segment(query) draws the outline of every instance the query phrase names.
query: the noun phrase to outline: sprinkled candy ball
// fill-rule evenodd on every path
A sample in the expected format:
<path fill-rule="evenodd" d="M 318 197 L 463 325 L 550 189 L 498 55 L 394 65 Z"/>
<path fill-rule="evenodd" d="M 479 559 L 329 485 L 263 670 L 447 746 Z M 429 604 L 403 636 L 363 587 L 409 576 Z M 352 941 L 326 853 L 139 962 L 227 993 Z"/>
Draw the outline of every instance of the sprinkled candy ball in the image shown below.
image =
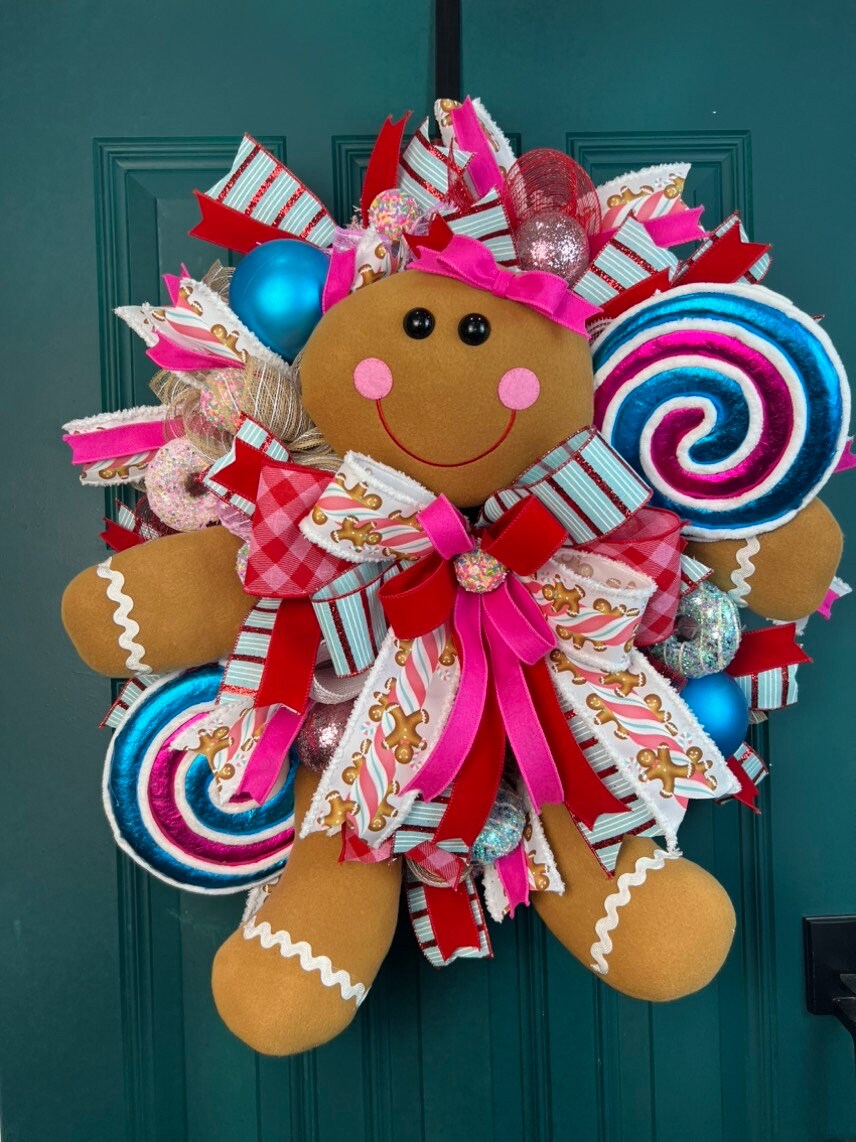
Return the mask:
<path fill-rule="evenodd" d="M 249 551 L 249 545 L 245 542 L 238 550 L 236 554 L 236 571 L 238 576 L 242 583 L 245 581 L 247 572 Z"/>
<path fill-rule="evenodd" d="M 651 648 L 651 653 L 673 671 L 687 678 L 699 678 L 723 671 L 733 659 L 740 644 L 741 627 L 738 609 L 731 597 L 711 584 L 703 582 L 681 600 L 678 608 L 674 633 L 665 641 Z"/>
<path fill-rule="evenodd" d="M 471 551 L 456 557 L 454 561 L 454 570 L 458 582 L 466 591 L 481 594 L 493 591 L 503 583 L 507 575 L 507 568 L 495 558 L 480 548 Z"/>
<path fill-rule="evenodd" d="M 368 223 L 377 233 L 391 241 L 398 241 L 405 230 L 413 226 L 421 216 L 422 210 L 417 201 L 409 194 L 397 189 L 389 189 L 378 194 L 372 202 L 368 211 Z"/>
<path fill-rule="evenodd" d="M 501 784 L 498 791 L 497 798 L 487 822 L 473 844 L 471 855 L 472 861 L 484 864 L 493 862 L 513 851 L 520 842 L 526 822 L 524 805 L 521 797 L 508 785 Z"/>
<path fill-rule="evenodd" d="M 240 401 L 245 385 L 245 374 L 243 369 L 224 369 L 208 374 L 199 396 L 200 410 L 207 421 L 216 428 L 232 433 L 236 431 L 241 413 Z"/>
<path fill-rule="evenodd" d="M 199 481 L 199 476 L 209 465 L 209 461 L 198 453 L 186 436 L 169 441 L 158 451 L 146 470 L 146 491 L 151 508 L 163 523 L 179 531 L 191 531 L 200 529 L 217 520 L 217 498 Z"/>

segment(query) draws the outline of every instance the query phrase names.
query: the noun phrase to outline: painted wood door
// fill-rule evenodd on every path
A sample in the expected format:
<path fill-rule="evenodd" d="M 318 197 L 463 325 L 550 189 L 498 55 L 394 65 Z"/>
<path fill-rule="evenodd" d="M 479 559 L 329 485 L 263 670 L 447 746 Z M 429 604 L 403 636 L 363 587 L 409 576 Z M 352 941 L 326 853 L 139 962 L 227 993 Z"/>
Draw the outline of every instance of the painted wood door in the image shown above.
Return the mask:
<path fill-rule="evenodd" d="M 421 960 L 405 925 L 357 1023 L 335 1043 L 292 1062 L 258 1058 L 220 1027 L 207 989 L 210 957 L 238 917 L 239 901 L 185 895 L 149 879 L 115 851 L 100 806 L 101 718 L 110 688 L 76 660 L 59 627 L 58 598 L 71 574 L 100 557 L 98 494 L 78 488 L 57 430 L 64 419 L 146 400 L 151 365 L 111 315 L 112 306 L 159 295 L 159 275 L 182 261 L 202 272 L 215 251 L 184 236 L 195 216 L 190 190 L 209 185 L 227 166 L 242 130 L 250 130 L 291 163 L 345 220 L 356 198 L 374 133 L 387 111 L 427 110 L 432 97 L 429 1 L 195 3 L 68 0 L 2 9 L 5 239 L 3 517 L 11 531 L 2 570 L 7 612 L 2 699 L 6 719 L 2 846 L 2 1136 L 5 1142 L 208 1142 L 258 1140 L 388 1142 L 582 1139 L 615 1142 L 823 1142 L 856 1137 L 852 1047 L 838 1025 L 804 1014 L 801 977 L 800 916 L 856 911 L 852 821 L 856 782 L 846 689 L 852 603 L 810 631 L 808 647 L 819 667 L 803 671 L 801 705 L 777 718 L 763 743 L 774 768 L 757 821 L 734 805 L 694 807 L 682 837 L 686 853 L 715 872 L 733 895 L 739 919 L 738 939 L 719 981 L 698 996 L 659 1008 L 616 997 L 571 960 L 532 916 L 494 930 L 495 959 L 434 972 Z M 845 207 L 856 171 L 846 132 L 853 117 L 854 20 L 846 0 L 721 2 L 706 15 L 657 0 L 644 7 L 464 0 L 463 82 L 525 146 L 565 147 L 600 180 L 652 162 L 683 158 L 694 162 L 689 198 L 707 204 L 709 225 L 739 206 L 757 238 L 776 243 L 772 285 L 824 320 L 846 361 L 856 361 L 856 335 L 849 317 L 853 244 Z M 846 476 L 826 496 L 846 527 L 856 516 Z M 842 574 L 856 580 L 852 546 Z"/>

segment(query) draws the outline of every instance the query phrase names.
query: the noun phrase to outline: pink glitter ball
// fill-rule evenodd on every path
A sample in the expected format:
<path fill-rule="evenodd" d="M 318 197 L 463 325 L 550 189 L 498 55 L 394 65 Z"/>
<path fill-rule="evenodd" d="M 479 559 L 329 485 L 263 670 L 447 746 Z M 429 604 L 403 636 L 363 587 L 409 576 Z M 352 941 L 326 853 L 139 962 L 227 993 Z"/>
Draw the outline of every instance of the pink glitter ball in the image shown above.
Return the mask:
<path fill-rule="evenodd" d="M 199 454 L 186 437 L 180 437 L 169 441 L 159 450 L 148 466 L 145 481 L 149 505 L 161 521 L 178 531 L 191 531 L 200 529 L 217 520 L 217 498 L 200 483 L 199 476 L 209 466 L 209 462 Z"/>
<path fill-rule="evenodd" d="M 589 241 L 585 231 L 577 220 L 567 217 L 561 210 L 545 210 L 525 220 L 515 232 L 515 240 L 521 267 L 526 270 L 536 270 L 556 274 L 572 285 L 583 275 L 589 263 L 590 257 Z"/>
<path fill-rule="evenodd" d="M 378 233 L 391 241 L 398 241 L 404 231 L 415 224 L 422 214 L 422 210 L 417 201 L 408 193 L 395 189 L 389 189 L 378 194 L 372 202 L 368 211 L 368 224 Z"/>
<path fill-rule="evenodd" d="M 313 708 L 307 717 L 297 737 L 295 745 L 302 764 L 313 772 L 320 772 L 326 767 L 340 742 L 352 710 L 353 701 L 326 705 L 320 703 Z"/>
<path fill-rule="evenodd" d="M 488 593 L 498 588 L 507 578 L 507 568 L 495 558 L 479 548 L 458 556 L 454 561 L 454 570 L 458 582 L 466 591 L 474 593 Z"/>

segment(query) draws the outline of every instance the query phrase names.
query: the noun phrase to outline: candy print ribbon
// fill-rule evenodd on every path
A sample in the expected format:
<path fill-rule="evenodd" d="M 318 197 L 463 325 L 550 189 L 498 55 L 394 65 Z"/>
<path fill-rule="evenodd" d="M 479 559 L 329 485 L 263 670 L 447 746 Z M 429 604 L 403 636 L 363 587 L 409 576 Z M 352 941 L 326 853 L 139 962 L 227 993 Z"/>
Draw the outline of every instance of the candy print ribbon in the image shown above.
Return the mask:
<path fill-rule="evenodd" d="M 662 247 L 698 240 L 707 236 L 699 223 L 703 208 L 688 208 L 681 197 L 690 168 L 689 164 L 665 164 L 630 172 L 596 188 L 602 211 L 602 230 L 591 240 L 592 254 L 596 255 L 615 235 L 621 226 L 631 217 L 644 226 L 656 244 Z"/>

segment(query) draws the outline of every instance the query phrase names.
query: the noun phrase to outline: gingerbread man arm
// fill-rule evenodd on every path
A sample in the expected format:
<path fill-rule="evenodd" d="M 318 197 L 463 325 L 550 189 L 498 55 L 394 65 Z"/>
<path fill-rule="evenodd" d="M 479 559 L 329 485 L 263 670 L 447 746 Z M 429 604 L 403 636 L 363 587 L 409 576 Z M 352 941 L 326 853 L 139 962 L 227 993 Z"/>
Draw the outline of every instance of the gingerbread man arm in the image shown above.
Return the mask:
<path fill-rule="evenodd" d="M 68 634 L 82 660 L 94 671 L 112 677 L 127 677 L 142 671 L 159 673 L 213 662 L 231 653 L 239 628 L 257 599 L 245 593 L 235 570 L 235 557 L 241 541 L 221 526 L 156 539 L 119 553 L 79 574 L 67 587 L 62 600 L 62 619 Z"/>
<path fill-rule="evenodd" d="M 819 499 L 815 499 L 783 526 L 752 539 L 722 540 L 712 542 L 690 541 L 685 552 L 713 568 L 712 582 L 722 590 L 731 591 L 736 587 L 741 599 L 751 610 L 768 619 L 789 621 L 802 618 L 814 612 L 820 606 L 835 575 L 842 554 L 843 536 L 834 516 Z"/>

